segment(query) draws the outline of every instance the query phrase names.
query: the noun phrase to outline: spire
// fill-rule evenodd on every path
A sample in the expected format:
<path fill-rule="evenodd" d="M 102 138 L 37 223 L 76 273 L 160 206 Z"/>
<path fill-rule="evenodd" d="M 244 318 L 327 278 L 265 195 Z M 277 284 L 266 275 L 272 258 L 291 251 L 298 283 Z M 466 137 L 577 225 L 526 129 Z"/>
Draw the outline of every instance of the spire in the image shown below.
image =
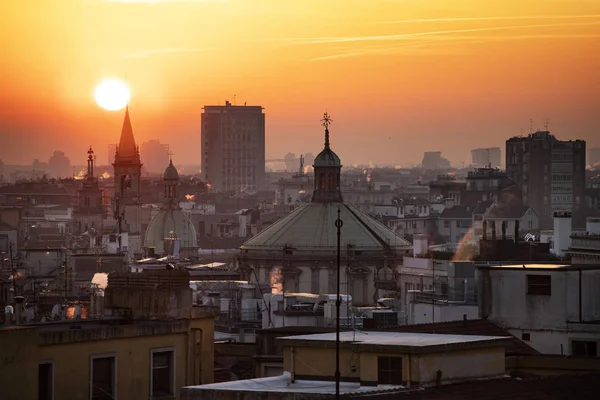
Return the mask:
<path fill-rule="evenodd" d="M 122 128 L 119 145 L 116 155 L 116 159 L 125 159 L 139 163 L 139 155 L 135 140 L 133 133 L 132 127 L 128 110 L 128 106 L 126 106 L 125 116 Z"/>
<path fill-rule="evenodd" d="M 87 178 L 91 180 L 94 176 L 94 153 L 92 148 L 91 145 L 87 153 L 88 155 L 88 165 Z"/>
<path fill-rule="evenodd" d="M 326 111 L 321 121 L 325 129 L 325 148 L 315 158 L 314 164 L 315 184 L 313 195 L 312 202 L 322 203 L 337 202 L 343 202 L 340 185 L 341 163 L 339 157 L 330 149 L 329 134 L 328 126 L 333 122 Z"/>
<path fill-rule="evenodd" d="M 322 124 L 325 128 L 325 149 L 330 149 L 329 134 L 328 126 L 334 121 L 329 117 L 329 116 L 327 112 L 325 112 L 322 120 Z"/>

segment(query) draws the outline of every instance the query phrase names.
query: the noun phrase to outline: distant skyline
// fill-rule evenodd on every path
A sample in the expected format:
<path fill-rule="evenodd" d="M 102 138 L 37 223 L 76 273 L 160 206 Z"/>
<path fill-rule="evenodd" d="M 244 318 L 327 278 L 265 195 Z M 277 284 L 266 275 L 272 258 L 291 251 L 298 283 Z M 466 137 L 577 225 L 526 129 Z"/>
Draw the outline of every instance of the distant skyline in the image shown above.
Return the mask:
<path fill-rule="evenodd" d="M 156 139 L 168 144 L 179 164 L 200 164 L 200 118 L 202 106 L 224 104 L 225 100 L 264 106 L 266 117 L 266 156 L 281 159 L 287 152 L 317 154 L 323 142 L 319 118 L 326 109 L 335 121 L 331 128 L 331 142 L 344 164 L 418 164 L 426 151 L 440 151 L 455 164 L 470 162 L 470 149 L 485 147 L 504 147 L 505 140 L 521 132 L 528 133 L 531 118 L 534 130 L 543 128 L 545 118 L 550 118 L 549 130 L 561 140 L 584 139 L 590 147 L 600 147 L 600 1 L 533 0 L 525 1 L 428 0 L 331 0 L 326 2 L 314 0 L 184 0 L 63 0 L 58 3 L 32 0 L 6 0 L 0 6 L 0 31 L 5 49 L 0 71 L 0 159 L 6 164 L 29 164 L 36 158 L 46 162 L 55 149 L 64 151 L 74 165 L 85 164 L 86 150 L 91 144 L 100 155 L 119 137 L 124 111 L 111 112 L 100 109 L 94 101 L 94 86 L 105 77 L 119 77 L 131 87 L 130 113 L 137 144 Z"/>

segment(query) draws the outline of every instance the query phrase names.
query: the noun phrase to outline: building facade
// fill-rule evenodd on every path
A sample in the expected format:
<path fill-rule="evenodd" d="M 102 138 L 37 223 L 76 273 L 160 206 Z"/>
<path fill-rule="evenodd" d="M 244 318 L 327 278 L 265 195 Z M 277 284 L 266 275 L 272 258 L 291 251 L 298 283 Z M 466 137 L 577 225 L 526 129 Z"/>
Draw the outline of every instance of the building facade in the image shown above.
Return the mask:
<path fill-rule="evenodd" d="M 531 205 L 540 218 L 541 227 L 545 229 L 552 227 L 552 214 L 556 211 L 565 211 L 576 212 L 584 206 L 586 182 L 585 178 L 586 158 L 586 142 L 581 140 L 571 141 L 561 141 L 547 131 L 539 131 L 524 137 L 513 137 L 506 141 L 506 171 L 508 176 L 522 188 L 523 203 Z"/>
<path fill-rule="evenodd" d="M 498 146 L 493 148 L 480 148 L 471 150 L 472 164 L 479 167 L 499 168 L 501 165 L 501 150 Z"/>
<path fill-rule="evenodd" d="M 160 174 L 169 162 L 169 145 L 160 142 L 160 140 L 151 140 L 143 143 L 140 147 L 141 160 L 143 163 L 145 172 L 152 174 Z"/>
<path fill-rule="evenodd" d="M 261 106 L 236 106 L 227 101 L 225 106 L 205 106 L 201 118 L 201 133 L 202 147 L 201 168 L 204 181 L 209 184 L 214 191 L 255 191 L 263 187 L 265 176 L 265 115 Z"/>
<path fill-rule="evenodd" d="M 547 354 L 600 357 L 598 350 L 600 342 L 600 304 L 597 300 L 597 290 L 600 284 L 600 267 L 596 265 L 519 264 L 498 266 L 477 265 L 479 317 L 488 319 L 543 354 Z"/>

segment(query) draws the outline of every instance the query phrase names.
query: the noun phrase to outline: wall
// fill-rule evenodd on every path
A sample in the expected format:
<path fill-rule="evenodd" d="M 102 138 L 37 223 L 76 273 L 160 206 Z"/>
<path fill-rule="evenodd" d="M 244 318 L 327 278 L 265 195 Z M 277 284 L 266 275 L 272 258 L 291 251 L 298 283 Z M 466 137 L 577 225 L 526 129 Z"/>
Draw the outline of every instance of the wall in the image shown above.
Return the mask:
<path fill-rule="evenodd" d="M 600 336 L 600 329 L 594 324 L 577 323 L 581 321 L 600 321 L 600 303 L 596 298 L 597 289 L 600 285 L 600 270 L 583 270 L 581 274 L 581 316 L 580 312 L 580 300 L 579 270 L 541 270 L 537 268 L 525 269 L 488 268 L 480 270 L 483 276 L 489 273 L 490 279 L 482 279 L 481 294 L 482 317 L 487 317 L 519 338 L 525 333 L 530 333 L 529 345 L 544 354 L 571 354 L 570 343 L 574 340 Z M 527 274 L 551 275 L 551 295 L 527 295 Z"/>
<path fill-rule="evenodd" d="M 179 389 L 185 385 L 213 383 L 214 365 L 214 329 L 212 316 L 184 321 L 157 323 L 153 329 L 139 324 L 109 327 L 105 325 L 98 329 L 70 330 L 67 324 L 55 324 L 56 328 L 47 326 L 43 332 L 40 327 L 0 329 L 0 399 L 5 400 L 37 399 L 38 381 L 38 362 L 49 361 L 53 362 L 54 388 L 54 399 L 76 400 L 89 398 L 90 384 L 90 360 L 92 355 L 107 354 L 116 354 L 117 390 L 117 399 L 150 399 L 151 359 L 151 349 L 173 347 L 175 355 L 175 394 L 172 398 L 179 398 Z"/>
<path fill-rule="evenodd" d="M 54 364 L 54 375 L 55 399 L 84 399 L 89 398 L 90 384 L 90 355 L 112 353 L 116 355 L 117 383 L 117 398 L 128 399 L 146 399 L 150 397 L 150 349 L 169 347 L 175 347 L 175 371 L 186 371 L 186 334 L 173 334 L 143 337 L 76 343 L 67 345 L 41 346 L 38 355 L 39 359 L 51 359 Z M 175 387 L 177 393 L 179 388 L 185 384 L 185 374 L 176 373 Z"/>
<path fill-rule="evenodd" d="M 488 317 L 506 328 L 539 329 L 565 329 L 568 321 L 575 322 L 579 320 L 579 272 L 560 270 L 550 271 L 537 268 L 518 270 L 513 269 L 493 268 L 490 272 L 492 281 L 491 298 L 491 313 Z M 600 320 L 600 304 L 595 297 L 596 290 L 600 285 L 600 270 L 588 270 L 582 272 L 582 320 L 587 321 Z M 527 274 L 551 275 L 551 296 L 527 294 Z"/>
<path fill-rule="evenodd" d="M 435 354 L 423 355 L 419 356 L 419 379 L 421 385 L 435 384 L 438 369 L 442 372 L 442 382 L 446 382 L 460 379 L 471 378 L 496 377 L 505 374 L 505 354 L 504 347 L 494 347 L 496 348 L 474 349 Z"/>
<path fill-rule="evenodd" d="M 412 302 L 409 306 L 408 324 L 415 324 L 452 321 L 463 320 L 465 314 L 468 319 L 477 319 L 479 316 L 478 306 L 470 304 L 442 305 L 438 305 L 432 306 L 432 304 Z"/>
<path fill-rule="evenodd" d="M 573 332 L 566 331 L 550 330 L 514 329 L 506 329 L 510 334 L 522 340 L 523 333 L 528 333 L 530 338 L 526 343 L 542 354 L 567 355 L 572 355 L 572 350 L 571 343 L 573 340 L 582 341 L 597 341 L 600 348 L 600 327 L 592 325 L 584 326 L 572 326 Z"/>
<path fill-rule="evenodd" d="M 283 355 L 284 359 L 283 366 L 284 371 L 292 372 L 297 377 L 304 376 L 303 380 L 309 378 L 320 380 L 332 380 L 335 375 L 335 347 L 330 348 L 312 347 L 294 347 L 286 346 L 283 350 Z M 342 380 L 357 380 L 361 379 L 361 364 L 359 354 L 353 354 L 352 350 L 347 348 L 340 348 L 340 374 Z M 355 365 L 356 371 L 352 373 L 351 366 Z"/>
<path fill-rule="evenodd" d="M 409 354 L 367 351 L 364 346 L 357 346 L 350 348 L 345 346 L 340 349 L 340 372 L 342 380 L 349 381 L 360 381 L 361 385 L 377 386 L 378 376 L 378 357 L 391 355 L 403 358 L 402 381 L 414 384 L 424 385 L 435 383 L 437 371 L 442 370 L 442 381 L 475 377 L 493 377 L 503 375 L 505 371 L 505 352 L 502 346 L 490 348 L 475 349 L 429 354 Z M 299 379 L 332 380 L 335 373 L 335 347 L 294 347 L 286 346 L 283 351 L 284 357 L 283 367 L 285 371 L 292 372 Z"/>
<path fill-rule="evenodd" d="M 36 329 L 19 327 L 13 327 L 0 330 L 0 398 L 7 400 L 37 399 L 37 381 L 38 369 L 37 350 L 38 334 Z"/>

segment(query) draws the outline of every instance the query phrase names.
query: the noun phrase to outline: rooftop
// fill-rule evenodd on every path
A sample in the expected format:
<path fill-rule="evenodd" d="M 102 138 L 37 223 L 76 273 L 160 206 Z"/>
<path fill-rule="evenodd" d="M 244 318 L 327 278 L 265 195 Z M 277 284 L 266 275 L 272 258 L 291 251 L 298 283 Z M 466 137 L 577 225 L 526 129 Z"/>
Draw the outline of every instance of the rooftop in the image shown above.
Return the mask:
<path fill-rule="evenodd" d="M 575 270 L 593 270 L 600 269 L 600 265 L 592 264 L 542 264 L 544 263 L 536 264 L 527 264 L 520 263 L 516 264 L 504 264 L 486 265 L 476 264 L 476 268 L 502 269 L 515 270 L 537 270 L 541 271 L 556 270 L 564 271 Z"/>
<path fill-rule="evenodd" d="M 340 339 L 341 345 L 348 344 L 364 346 L 368 347 L 372 350 L 415 353 L 433 351 L 448 351 L 467 348 L 505 346 L 510 343 L 510 337 L 494 336 L 456 335 L 430 334 L 426 333 L 391 332 L 371 331 L 367 332 L 359 331 L 340 332 Z M 336 333 L 315 334 L 283 337 L 277 340 L 287 341 L 286 345 L 327 347 L 334 346 L 336 341 Z"/>
<path fill-rule="evenodd" d="M 596 398 L 600 389 L 600 373 L 541 377 L 515 378 L 507 377 L 501 378 L 476 380 L 415 390 L 393 391 L 388 391 L 384 393 L 373 393 L 369 395 L 368 400 L 394 400 L 399 399 L 438 400 L 442 399 L 447 400 L 544 400 L 589 399 Z M 345 399 L 361 399 L 361 393 L 344 396 Z"/>
<path fill-rule="evenodd" d="M 242 251 L 253 250 L 274 251 L 281 255 L 283 249 L 287 248 L 291 253 L 297 251 L 308 251 L 313 252 L 317 250 L 330 251 L 336 251 L 336 233 L 335 222 L 338 216 L 337 211 L 341 211 L 340 218 L 344 221 L 341 230 L 341 247 L 345 249 L 349 246 L 358 251 L 364 250 L 378 251 L 385 250 L 403 252 L 411 247 L 410 243 L 381 223 L 350 204 L 342 203 L 309 203 L 299 207 L 289 214 L 244 243 L 241 247 Z"/>
<path fill-rule="evenodd" d="M 322 381 L 296 380 L 292 382 L 290 372 L 285 372 L 281 376 L 263 378 L 242 380 L 227 382 L 185 387 L 181 388 L 181 400 L 201 398 L 200 391 L 208 391 L 212 390 L 223 391 L 248 392 L 288 392 L 308 394 L 316 394 L 331 395 L 335 394 L 336 388 L 335 382 L 331 381 Z M 381 390 L 387 388 L 382 386 L 361 386 L 359 382 L 340 382 L 340 394 L 354 394 L 367 393 Z M 397 386 L 389 386 L 388 389 L 395 388 L 400 388 Z"/>
<path fill-rule="evenodd" d="M 506 354 L 538 354 L 538 352 L 524 342 L 513 336 L 497 325 L 486 319 L 469 319 L 463 320 L 407 325 L 391 328 L 386 331 L 393 332 L 407 332 L 437 334 L 491 336 L 511 337 L 510 344 L 506 345 Z"/>

